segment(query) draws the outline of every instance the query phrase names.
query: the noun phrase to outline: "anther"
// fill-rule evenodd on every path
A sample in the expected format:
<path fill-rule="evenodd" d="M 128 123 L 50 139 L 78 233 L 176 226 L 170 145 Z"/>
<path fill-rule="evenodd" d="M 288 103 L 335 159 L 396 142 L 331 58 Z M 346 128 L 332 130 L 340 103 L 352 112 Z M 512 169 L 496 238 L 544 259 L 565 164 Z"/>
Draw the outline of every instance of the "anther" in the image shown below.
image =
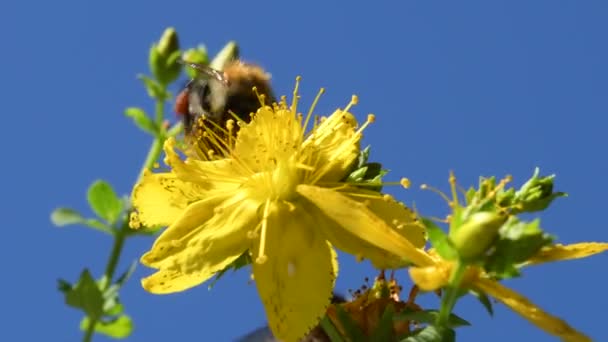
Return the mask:
<path fill-rule="evenodd" d="M 406 189 L 408 189 L 411 185 L 411 184 L 410 180 L 406 178 L 402 178 L 400 181 L 401 186 Z"/>

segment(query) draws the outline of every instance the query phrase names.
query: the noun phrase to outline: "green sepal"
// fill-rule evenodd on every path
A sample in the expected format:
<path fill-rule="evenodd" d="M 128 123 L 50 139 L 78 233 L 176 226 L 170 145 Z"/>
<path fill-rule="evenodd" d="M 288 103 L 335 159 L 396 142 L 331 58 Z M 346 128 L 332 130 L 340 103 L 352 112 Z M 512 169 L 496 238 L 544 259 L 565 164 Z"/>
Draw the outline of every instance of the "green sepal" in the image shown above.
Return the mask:
<path fill-rule="evenodd" d="M 542 247 L 550 245 L 554 239 L 552 236 L 542 231 L 540 227 L 540 220 L 537 219 L 531 222 L 523 222 L 512 216 L 499 230 L 499 237 L 495 244 L 493 250 L 485 262 L 484 268 L 487 272 L 500 279 L 510 278 L 519 276 L 518 266 L 539 252 Z"/>
<path fill-rule="evenodd" d="M 422 222 L 425 226 L 427 230 L 427 234 L 428 238 L 436 252 L 445 260 L 456 260 L 458 257 L 458 253 L 450 241 L 447 234 L 438 226 L 431 220 L 427 218 L 422 218 Z"/>

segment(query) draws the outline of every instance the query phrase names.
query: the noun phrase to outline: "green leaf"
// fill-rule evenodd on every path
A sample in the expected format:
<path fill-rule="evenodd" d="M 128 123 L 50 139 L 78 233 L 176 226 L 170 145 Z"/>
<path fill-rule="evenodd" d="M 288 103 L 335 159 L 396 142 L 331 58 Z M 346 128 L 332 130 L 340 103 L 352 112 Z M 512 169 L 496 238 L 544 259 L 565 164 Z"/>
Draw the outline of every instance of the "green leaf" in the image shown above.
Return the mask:
<path fill-rule="evenodd" d="M 124 306 L 120 303 L 116 303 L 115 305 L 109 308 L 105 311 L 105 315 L 114 316 L 116 316 L 124 312 Z"/>
<path fill-rule="evenodd" d="M 124 284 L 130 277 L 133 274 L 137 267 L 138 262 L 136 260 L 134 261 L 133 261 L 129 267 L 124 273 L 119 276 L 116 282 L 116 285 L 120 286 L 121 288 Z"/>
<path fill-rule="evenodd" d="M 95 219 L 86 219 L 79 213 L 72 209 L 68 208 L 59 208 L 54 210 L 51 214 L 51 222 L 55 225 L 59 227 L 78 224 L 86 226 L 103 232 L 112 235 L 115 233 L 113 229 L 107 225 Z"/>
<path fill-rule="evenodd" d="M 421 330 L 416 334 L 407 338 L 402 340 L 401 342 L 454 342 L 456 335 L 453 329 L 438 327 L 431 325 Z"/>
<path fill-rule="evenodd" d="M 393 320 L 395 311 L 393 305 L 389 304 L 386 308 L 379 321 L 370 339 L 371 342 L 380 342 L 389 341 L 393 340 Z"/>
<path fill-rule="evenodd" d="M 449 260 L 456 260 L 458 257 L 458 253 L 449 240 L 448 235 L 438 226 L 431 220 L 426 218 L 422 218 L 423 223 L 427 229 L 428 237 L 432 245 L 440 256 L 444 259 Z"/>
<path fill-rule="evenodd" d="M 421 311 L 408 311 L 397 314 L 394 318 L 396 320 L 401 320 L 416 321 L 422 323 L 432 324 L 437 321 L 439 314 L 439 310 L 425 310 Z M 448 327 L 453 328 L 464 326 L 468 326 L 472 325 L 469 322 L 454 314 L 450 314 L 447 324 Z"/>
<path fill-rule="evenodd" d="M 123 202 L 116 194 L 110 185 L 106 182 L 102 180 L 97 180 L 88 189 L 87 197 L 89 204 L 94 212 L 100 217 L 105 220 L 112 226 L 119 218 L 123 210 Z"/>
<path fill-rule="evenodd" d="M 493 316 L 493 307 L 491 302 L 489 298 L 485 293 L 472 290 L 468 291 L 479 300 L 479 301 L 484 307 L 490 316 Z"/>
<path fill-rule="evenodd" d="M 221 271 L 217 272 L 214 278 L 208 286 L 208 288 L 210 291 L 214 285 L 223 277 L 228 270 L 232 270 L 235 271 L 244 267 L 251 264 L 252 261 L 248 251 L 246 251 L 234 261 L 223 269 Z"/>
<path fill-rule="evenodd" d="M 366 340 L 365 335 L 361 329 L 357 324 L 351 317 L 343 308 L 340 304 L 335 306 L 336 309 L 337 317 L 345 331 L 347 339 L 352 342 L 365 342 Z"/>
<path fill-rule="evenodd" d="M 66 304 L 73 307 L 83 310 L 87 316 L 95 318 L 100 318 L 104 311 L 103 309 L 104 301 L 103 295 L 96 282 L 91 275 L 88 270 L 85 269 L 81 274 L 79 281 L 71 290 L 66 293 L 65 298 Z"/>
<path fill-rule="evenodd" d="M 331 342 L 345 342 L 341 335 L 337 329 L 328 317 L 326 314 L 320 322 L 320 324 L 324 331 L 330 339 Z"/>
<path fill-rule="evenodd" d="M 499 234 L 499 239 L 495 244 L 495 248 L 488 257 L 484 267 L 486 271 L 501 279 L 510 278 L 519 276 L 518 265 L 527 260 L 534 255 L 543 247 L 552 243 L 553 237 L 543 232 L 540 227 L 540 221 L 537 219 L 530 223 L 518 221 L 516 218 L 512 218 L 501 227 Z"/>
<path fill-rule="evenodd" d="M 72 290 L 72 284 L 69 282 L 63 279 L 58 279 L 58 286 L 57 286 L 59 291 L 65 294 Z"/>
<path fill-rule="evenodd" d="M 147 115 L 143 109 L 135 107 L 130 107 L 125 110 L 125 116 L 132 118 L 135 125 L 144 131 L 153 135 L 156 136 L 158 135 L 159 131 L 157 126 L 151 118 Z"/>
<path fill-rule="evenodd" d="M 154 99 L 161 100 L 167 100 L 171 97 L 170 93 L 166 90 L 164 86 L 163 86 L 155 80 L 143 74 L 139 74 L 137 77 L 143 82 L 149 96 Z"/>
<path fill-rule="evenodd" d="M 51 222 L 55 225 L 59 227 L 70 225 L 83 223 L 85 219 L 81 215 L 81 214 L 74 210 L 69 208 L 56 208 L 51 214 Z"/>
<path fill-rule="evenodd" d="M 120 339 L 127 338 L 131 334 L 133 329 L 133 325 L 132 321 L 130 317 L 126 315 L 122 315 L 114 319 L 105 321 L 98 321 L 95 326 L 95 332 L 108 336 L 115 339 Z M 84 317 L 80 324 L 80 328 L 83 332 L 88 328 L 90 320 L 88 317 Z"/>

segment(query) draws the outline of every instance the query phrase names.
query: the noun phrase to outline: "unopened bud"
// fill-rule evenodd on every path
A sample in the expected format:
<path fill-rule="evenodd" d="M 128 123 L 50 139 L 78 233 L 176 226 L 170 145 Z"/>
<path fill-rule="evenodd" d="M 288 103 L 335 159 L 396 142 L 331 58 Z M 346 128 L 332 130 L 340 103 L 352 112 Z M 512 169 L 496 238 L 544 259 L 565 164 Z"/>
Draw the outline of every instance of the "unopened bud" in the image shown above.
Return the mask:
<path fill-rule="evenodd" d="M 149 62 L 150 69 L 153 75 L 161 84 L 166 85 L 178 78 L 181 69 L 179 62 L 180 53 L 179 48 L 179 42 L 177 34 L 174 28 L 170 27 L 165 30 L 158 43 L 153 44 L 150 51 Z"/>
<path fill-rule="evenodd" d="M 205 47 L 201 45 L 196 48 L 192 48 L 187 50 L 183 53 L 182 58 L 185 62 L 190 63 L 195 63 L 205 65 L 209 64 L 208 58 L 207 51 Z M 189 78 L 193 79 L 198 76 L 198 71 L 188 66 L 186 66 L 185 70 Z"/>
<path fill-rule="evenodd" d="M 506 220 L 505 216 L 489 212 L 480 212 L 474 214 L 464 223 L 459 227 L 450 231 L 449 237 L 462 258 L 466 260 L 474 259 L 480 256 L 488 250 L 498 235 L 499 229 Z"/>

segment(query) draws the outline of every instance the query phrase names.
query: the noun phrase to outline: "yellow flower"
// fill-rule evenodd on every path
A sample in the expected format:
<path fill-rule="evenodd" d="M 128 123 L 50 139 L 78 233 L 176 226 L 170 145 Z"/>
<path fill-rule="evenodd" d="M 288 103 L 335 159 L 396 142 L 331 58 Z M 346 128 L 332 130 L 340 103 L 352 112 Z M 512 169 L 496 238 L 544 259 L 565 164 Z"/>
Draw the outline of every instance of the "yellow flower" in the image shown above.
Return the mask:
<path fill-rule="evenodd" d="M 391 268 L 405 265 L 409 261 L 419 265 L 429 261 L 422 248 L 425 242 L 424 228 L 412 212 L 391 197 L 342 182 L 358 156 L 361 131 L 372 121 L 372 117 L 358 130 L 356 120 L 348 111 L 356 101 L 356 96 L 348 106 L 315 124 L 310 131 L 305 132 L 313 108 L 304 119 L 297 111 L 297 93 L 290 107 L 284 102 L 260 108 L 250 124 L 238 123 L 240 128 L 235 141 L 228 141 L 233 134 L 216 134 L 212 129 L 202 134 L 216 153 L 204 153 L 182 160 L 176 150 L 175 141 L 169 139 L 164 146 L 169 173 L 147 173 L 133 191 L 133 200 L 140 222 L 147 226 L 169 225 L 142 259 L 142 263 L 159 271 L 142 280 L 143 287 L 150 292 L 160 294 L 181 291 L 203 283 L 248 250 L 254 261 L 252 267 L 257 288 L 266 310 L 270 327 L 277 338 L 283 341 L 296 341 L 316 325 L 329 304 L 338 267 L 333 246 L 362 258 L 368 258 L 376 267 Z M 234 128 L 230 122 L 227 128 L 228 133 Z M 208 156 L 206 161 L 199 156 Z"/>
<path fill-rule="evenodd" d="M 577 331 L 562 320 L 545 312 L 522 295 L 504 286 L 497 281 L 489 278 L 479 267 L 469 267 L 466 272 L 462 283 L 463 287 L 471 288 L 489 295 L 506 305 L 529 321 L 548 333 L 558 336 L 565 341 L 575 342 L 592 341 L 582 333 Z M 449 281 L 450 274 L 454 266 L 454 262 L 444 260 L 432 252 L 429 256 L 434 260 L 433 264 L 422 267 L 412 267 L 409 271 L 411 277 L 418 287 L 426 291 L 431 291 L 446 286 Z M 599 243 L 592 242 L 567 245 L 556 245 L 544 248 L 527 262 L 527 265 L 553 261 L 582 258 L 608 250 L 608 243 Z"/>

